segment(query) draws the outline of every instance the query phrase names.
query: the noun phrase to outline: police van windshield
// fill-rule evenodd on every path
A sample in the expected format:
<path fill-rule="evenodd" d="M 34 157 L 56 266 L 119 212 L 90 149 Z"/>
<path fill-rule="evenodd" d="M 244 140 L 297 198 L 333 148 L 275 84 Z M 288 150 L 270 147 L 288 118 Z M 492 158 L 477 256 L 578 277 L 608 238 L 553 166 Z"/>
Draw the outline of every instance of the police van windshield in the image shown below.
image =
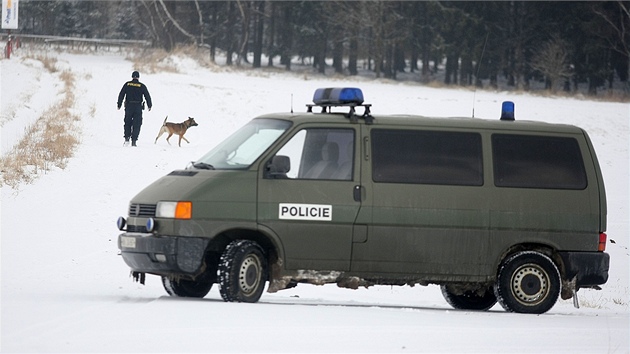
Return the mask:
<path fill-rule="evenodd" d="M 255 119 L 250 122 L 238 130 L 201 158 L 191 164 L 194 168 L 207 169 L 243 169 L 248 167 L 265 151 L 293 124 L 289 121 L 270 119 Z"/>

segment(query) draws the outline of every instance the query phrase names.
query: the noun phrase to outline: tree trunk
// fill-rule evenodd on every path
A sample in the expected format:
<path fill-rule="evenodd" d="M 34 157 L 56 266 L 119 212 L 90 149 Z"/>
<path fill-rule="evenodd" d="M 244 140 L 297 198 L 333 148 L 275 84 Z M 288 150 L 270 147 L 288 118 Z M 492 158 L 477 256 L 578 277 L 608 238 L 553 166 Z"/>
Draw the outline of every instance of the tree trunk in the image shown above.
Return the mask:
<path fill-rule="evenodd" d="M 253 66 L 255 68 L 261 68 L 261 60 L 263 44 L 264 18 L 265 1 L 259 1 L 256 11 L 256 24 L 255 39 L 253 51 L 254 51 Z"/>
<path fill-rule="evenodd" d="M 273 57 L 276 55 L 274 47 L 275 35 L 275 5 L 273 1 L 269 1 L 269 20 L 267 40 L 267 46 L 268 66 L 273 68 Z"/>
<path fill-rule="evenodd" d="M 341 39 L 337 38 L 335 41 L 333 51 L 333 66 L 335 70 L 335 73 L 340 74 L 344 73 L 343 72 L 343 43 Z"/>
<path fill-rule="evenodd" d="M 400 44 L 396 45 L 395 44 L 394 59 L 395 71 L 398 72 L 405 72 L 406 67 L 405 56 L 404 50 Z"/>
<path fill-rule="evenodd" d="M 212 24 L 212 34 L 210 46 L 210 59 L 212 63 L 216 63 L 216 57 L 217 37 L 217 33 L 219 33 L 218 18 L 218 2 L 213 2 L 212 10 L 213 14 L 212 19 L 213 17 Z"/>
<path fill-rule="evenodd" d="M 358 41 L 357 36 L 353 36 L 350 41 L 349 51 L 348 66 L 349 74 L 355 76 L 353 75 L 358 75 L 357 65 L 358 57 Z"/>
<path fill-rule="evenodd" d="M 459 81 L 461 86 L 467 86 L 472 85 L 473 68 L 472 57 L 468 54 L 464 54 L 461 59 L 462 63 L 461 66 L 460 77 L 460 81 Z"/>
<path fill-rule="evenodd" d="M 199 37 L 200 37 L 199 42 L 200 46 L 205 44 L 204 39 L 204 28 L 203 15 L 201 10 L 199 4 L 198 0 L 193 1 L 195 4 L 198 16 L 199 24 Z"/>
<path fill-rule="evenodd" d="M 414 46 L 413 45 L 412 49 L 410 61 L 410 72 L 414 73 L 416 71 L 419 69 L 418 66 L 418 51 L 416 47 Z"/>
<path fill-rule="evenodd" d="M 323 38 L 322 37 L 319 41 L 319 47 L 320 47 L 318 59 L 318 72 L 321 74 L 325 74 L 326 65 L 327 43 L 327 37 L 324 33 Z"/>
<path fill-rule="evenodd" d="M 292 42 L 292 33 L 293 33 L 291 24 L 292 22 L 292 13 L 291 8 L 294 4 L 290 4 L 286 3 L 288 4 L 284 4 L 283 12 L 283 21 L 282 28 L 283 26 L 282 37 L 282 55 L 281 60 L 284 64 L 287 71 L 291 70 L 291 64 Z"/>
<path fill-rule="evenodd" d="M 452 78 L 454 70 L 453 69 L 453 60 L 451 55 L 448 55 L 446 59 L 445 72 L 444 83 L 449 86 L 452 82 Z"/>

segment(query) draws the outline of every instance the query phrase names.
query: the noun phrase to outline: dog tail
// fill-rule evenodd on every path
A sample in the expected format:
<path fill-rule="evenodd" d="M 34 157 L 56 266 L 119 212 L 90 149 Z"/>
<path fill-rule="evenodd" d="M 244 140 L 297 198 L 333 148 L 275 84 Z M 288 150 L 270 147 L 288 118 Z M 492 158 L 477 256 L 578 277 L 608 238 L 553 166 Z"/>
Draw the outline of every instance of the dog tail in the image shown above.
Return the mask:
<path fill-rule="evenodd" d="M 164 123 L 163 121 L 163 126 L 164 126 L 168 118 L 168 114 L 165 118 Z"/>

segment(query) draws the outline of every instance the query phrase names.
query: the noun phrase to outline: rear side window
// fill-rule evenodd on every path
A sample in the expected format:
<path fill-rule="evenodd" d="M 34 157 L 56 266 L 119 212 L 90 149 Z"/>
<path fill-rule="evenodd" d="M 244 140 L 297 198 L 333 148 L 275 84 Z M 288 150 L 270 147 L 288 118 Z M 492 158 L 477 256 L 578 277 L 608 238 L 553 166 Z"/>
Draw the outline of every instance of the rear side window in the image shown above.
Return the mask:
<path fill-rule="evenodd" d="M 428 184 L 481 186 L 483 182 L 482 150 L 480 134 L 455 132 L 394 130 L 377 129 L 372 130 L 373 178 L 375 182 Z"/>
<path fill-rule="evenodd" d="M 548 189 L 574 189 L 578 190 L 585 189 L 587 185 L 587 180 L 581 152 L 577 140 L 573 138 L 500 134 L 493 134 L 492 143 L 494 166 L 494 181 L 496 186 L 501 187 L 533 188 Z"/>

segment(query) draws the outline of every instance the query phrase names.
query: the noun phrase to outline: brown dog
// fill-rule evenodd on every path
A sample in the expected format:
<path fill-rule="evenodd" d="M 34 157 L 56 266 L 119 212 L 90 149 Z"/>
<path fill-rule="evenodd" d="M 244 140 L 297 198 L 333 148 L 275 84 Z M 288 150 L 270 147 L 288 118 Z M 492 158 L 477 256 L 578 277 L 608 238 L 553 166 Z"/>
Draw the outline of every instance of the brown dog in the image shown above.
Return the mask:
<path fill-rule="evenodd" d="M 189 141 L 183 136 L 189 128 L 194 126 L 198 126 L 194 119 L 195 118 L 190 117 L 185 121 L 181 123 L 176 123 L 166 122 L 169 116 L 167 116 L 156 138 L 154 144 L 164 133 L 168 133 L 168 137 L 166 139 L 170 146 L 169 138 L 174 134 L 179 135 L 179 144 L 180 148 L 182 139 L 189 143 Z"/>

